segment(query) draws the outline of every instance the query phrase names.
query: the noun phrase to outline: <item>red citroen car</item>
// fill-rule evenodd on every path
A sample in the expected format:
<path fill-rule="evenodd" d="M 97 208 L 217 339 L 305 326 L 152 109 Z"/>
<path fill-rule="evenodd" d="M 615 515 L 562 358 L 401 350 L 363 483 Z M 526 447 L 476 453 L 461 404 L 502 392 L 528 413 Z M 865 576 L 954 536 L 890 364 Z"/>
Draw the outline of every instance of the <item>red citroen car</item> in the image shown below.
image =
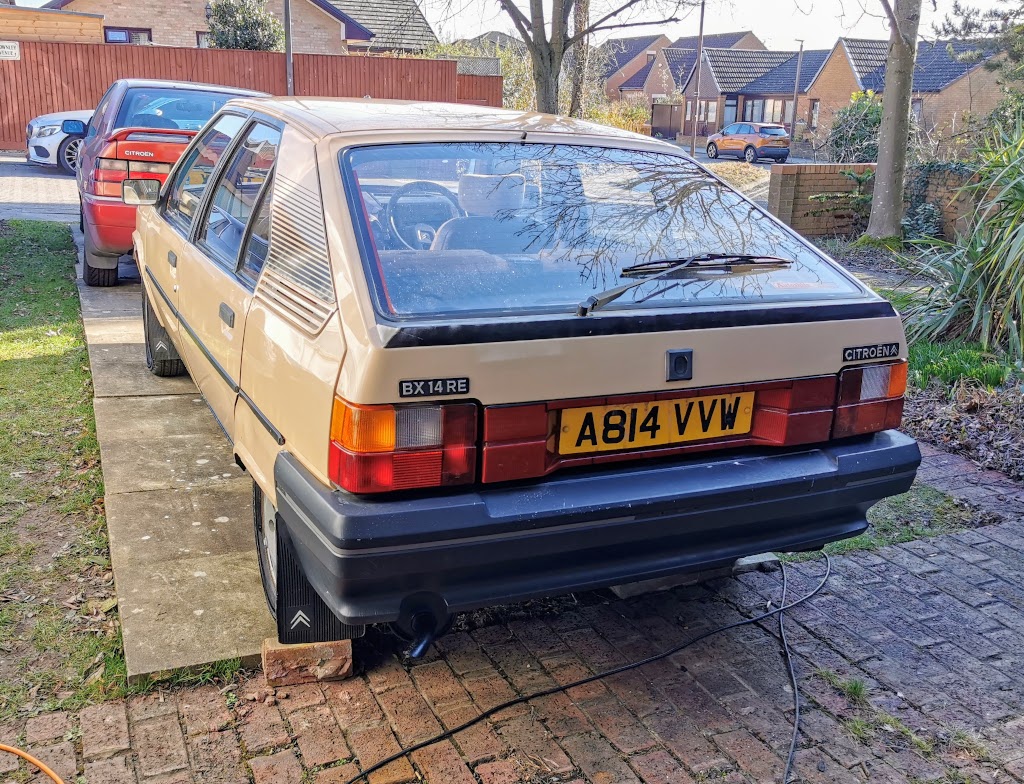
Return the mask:
<path fill-rule="evenodd" d="M 259 92 L 222 86 L 155 80 L 124 79 L 114 82 L 101 99 L 88 125 L 76 120 L 64 122 L 63 131 L 85 135 L 79 154 L 77 173 L 85 241 L 84 280 L 89 286 L 112 286 L 118 282 L 118 256 L 131 252 L 136 209 L 122 200 L 122 183 L 126 180 L 139 178 L 164 180 L 188 143 L 225 102 L 235 97 L 266 95 Z"/>

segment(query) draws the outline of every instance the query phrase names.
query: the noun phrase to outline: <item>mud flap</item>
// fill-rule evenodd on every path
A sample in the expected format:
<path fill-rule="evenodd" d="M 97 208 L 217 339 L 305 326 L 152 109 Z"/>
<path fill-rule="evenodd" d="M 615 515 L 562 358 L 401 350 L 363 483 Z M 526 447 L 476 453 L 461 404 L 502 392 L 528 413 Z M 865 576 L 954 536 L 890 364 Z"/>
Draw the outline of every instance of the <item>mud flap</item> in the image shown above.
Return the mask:
<path fill-rule="evenodd" d="M 279 524 L 277 528 L 277 621 L 279 641 L 284 644 L 323 642 L 363 637 L 366 626 L 345 624 L 338 619 L 308 582 L 294 553 L 287 527 Z"/>

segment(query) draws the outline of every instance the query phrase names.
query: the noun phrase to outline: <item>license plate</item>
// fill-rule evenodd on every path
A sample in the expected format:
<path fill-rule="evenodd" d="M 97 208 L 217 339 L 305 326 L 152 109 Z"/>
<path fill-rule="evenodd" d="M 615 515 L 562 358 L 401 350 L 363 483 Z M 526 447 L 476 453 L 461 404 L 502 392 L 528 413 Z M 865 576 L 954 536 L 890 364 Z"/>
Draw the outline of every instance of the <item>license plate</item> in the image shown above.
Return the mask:
<path fill-rule="evenodd" d="M 745 434 L 750 431 L 755 392 L 725 394 L 627 404 L 569 409 L 562 410 L 558 447 L 559 453 L 565 455 L 657 447 Z"/>

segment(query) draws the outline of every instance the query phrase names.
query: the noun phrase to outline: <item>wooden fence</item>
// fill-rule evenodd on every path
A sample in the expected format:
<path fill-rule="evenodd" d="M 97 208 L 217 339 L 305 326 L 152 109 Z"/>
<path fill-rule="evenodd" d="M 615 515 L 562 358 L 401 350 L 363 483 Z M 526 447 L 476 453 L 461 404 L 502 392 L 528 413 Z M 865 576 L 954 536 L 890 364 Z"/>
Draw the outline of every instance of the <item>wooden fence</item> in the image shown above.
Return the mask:
<path fill-rule="evenodd" d="M 243 87 L 279 95 L 286 94 L 284 55 L 280 53 L 103 44 L 47 43 L 21 41 L 21 60 L 0 60 L 0 149 L 24 149 L 26 125 L 31 118 L 49 112 L 94 108 L 107 87 L 118 78 L 153 78 L 201 82 Z M 390 98 L 501 105 L 502 77 L 457 76 L 455 61 L 375 57 L 295 54 L 293 68 L 296 95 Z"/>

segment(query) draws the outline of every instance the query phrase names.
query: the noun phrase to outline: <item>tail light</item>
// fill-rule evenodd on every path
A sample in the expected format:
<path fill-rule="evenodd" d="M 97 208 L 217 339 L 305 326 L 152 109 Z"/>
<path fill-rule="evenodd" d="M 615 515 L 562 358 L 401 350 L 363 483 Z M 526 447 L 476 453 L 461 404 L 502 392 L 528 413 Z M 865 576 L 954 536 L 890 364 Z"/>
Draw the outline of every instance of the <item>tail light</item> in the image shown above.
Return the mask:
<path fill-rule="evenodd" d="M 477 409 L 474 404 L 453 404 L 416 406 L 361 406 L 336 398 L 333 409 L 329 453 L 329 476 L 338 486 L 352 493 L 373 493 L 397 490 L 469 484 L 475 480 L 476 468 Z"/>
<path fill-rule="evenodd" d="M 832 437 L 840 438 L 898 428 L 901 422 L 907 381 L 907 362 L 903 360 L 893 363 L 862 366 L 845 370 L 840 375 L 838 404 L 836 408 Z"/>
<path fill-rule="evenodd" d="M 122 182 L 128 178 L 128 162 L 123 160 L 101 157 L 96 160 L 93 176 L 94 183 L 93 193 L 98 196 L 107 196 L 121 198 L 122 194 Z"/>
<path fill-rule="evenodd" d="M 140 161 L 128 161 L 128 172 L 131 177 L 140 174 L 166 174 L 170 173 L 171 165 L 166 163 L 152 163 Z"/>

